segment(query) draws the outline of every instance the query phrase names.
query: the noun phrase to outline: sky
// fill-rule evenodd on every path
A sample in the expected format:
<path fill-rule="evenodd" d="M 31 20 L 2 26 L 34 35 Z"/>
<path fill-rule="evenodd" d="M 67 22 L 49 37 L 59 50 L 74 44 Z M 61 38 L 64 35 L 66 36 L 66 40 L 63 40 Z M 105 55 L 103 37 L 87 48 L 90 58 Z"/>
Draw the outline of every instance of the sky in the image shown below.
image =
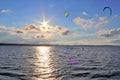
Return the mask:
<path fill-rule="evenodd" d="M 44 44 L 73 45 L 120 45 L 120 11 L 119 6 L 120 0 L 0 0 L 0 43 L 12 43 L 39 44 Z M 67 16 L 65 16 L 65 12 L 66 13 L 70 14 Z"/>

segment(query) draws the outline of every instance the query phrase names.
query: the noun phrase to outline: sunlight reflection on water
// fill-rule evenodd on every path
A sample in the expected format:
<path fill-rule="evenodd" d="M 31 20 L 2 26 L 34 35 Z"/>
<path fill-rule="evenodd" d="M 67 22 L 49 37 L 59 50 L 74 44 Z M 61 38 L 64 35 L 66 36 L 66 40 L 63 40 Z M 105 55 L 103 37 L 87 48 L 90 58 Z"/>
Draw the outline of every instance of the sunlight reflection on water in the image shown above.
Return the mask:
<path fill-rule="evenodd" d="M 35 73 L 39 74 L 38 73 L 41 75 L 37 76 L 39 78 L 35 79 L 32 80 L 49 80 L 47 79 L 51 80 L 55 80 L 54 75 L 52 74 L 54 70 L 54 68 L 50 66 L 53 66 L 51 64 L 53 60 L 51 60 L 53 59 L 49 56 L 54 54 L 50 53 L 50 49 L 52 48 L 48 47 L 44 46 L 45 47 L 38 47 L 36 48 L 37 52 L 36 54 L 37 58 L 37 59 L 36 63 L 34 63 L 37 67 L 34 69 Z"/>

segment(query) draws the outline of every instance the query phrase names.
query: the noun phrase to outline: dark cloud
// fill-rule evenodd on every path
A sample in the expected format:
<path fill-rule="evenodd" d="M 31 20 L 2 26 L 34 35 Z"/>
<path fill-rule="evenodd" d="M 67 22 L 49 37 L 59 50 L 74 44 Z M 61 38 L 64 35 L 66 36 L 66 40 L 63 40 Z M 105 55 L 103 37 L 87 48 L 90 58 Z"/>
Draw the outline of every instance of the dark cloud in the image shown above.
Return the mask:
<path fill-rule="evenodd" d="M 108 33 L 104 33 L 99 36 L 104 37 L 112 37 L 120 35 L 120 28 L 114 30 L 110 30 Z"/>
<path fill-rule="evenodd" d="M 25 27 L 24 30 L 33 30 L 40 31 L 40 29 L 34 25 L 29 25 Z"/>
<path fill-rule="evenodd" d="M 62 35 L 69 35 L 67 34 L 71 31 L 67 30 L 63 32 L 62 31 Z"/>
<path fill-rule="evenodd" d="M 24 33 L 24 32 L 20 30 L 17 30 L 14 32 L 19 33 Z"/>
<path fill-rule="evenodd" d="M 39 38 L 45 38 L 45 36 L 43 35 L 37 35 L 34 37 Z"/>
<path fill-rule="evenodd" d="M 102 34 L 99 36 L 104 37 L 112 37 L 114 35 L 108 34 Z"/>
<path fill-rule="evenodd" d="M 56 27 L 60 30 L 62 30 L 62 27 Z"/>
<path fill-rule="evenodd" d="M 109 33 L 112 35 L 119 35 L 120 33 L 120 27 L 119 29 L 113 30 Z"/>
<path fill-rule="evenodd" d="M 116 43 L 120 43 L 120 40 L 114 40 L 111 42 Z"/>

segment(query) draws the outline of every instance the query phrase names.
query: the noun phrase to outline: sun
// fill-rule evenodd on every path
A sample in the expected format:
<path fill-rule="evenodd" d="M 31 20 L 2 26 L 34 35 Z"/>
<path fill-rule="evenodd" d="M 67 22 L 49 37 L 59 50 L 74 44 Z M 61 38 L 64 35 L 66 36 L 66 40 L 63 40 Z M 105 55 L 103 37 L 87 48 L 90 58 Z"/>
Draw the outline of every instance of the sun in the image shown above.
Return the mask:
<path fill-rule="evenodd" d="M 47 24 L 51 21 L 50 20 L 46 20 L 43 16 L 43 21 L 39 23 L 41 23 L 41 26 L 46 27 L 50 26 Z"/>
<path fill-rule="evenodd" d="M 41 26 L 47 27 L 48 26 L 48 22 L 45 21 L 41 23 L 43 25 Z"/>
<path fill-rule="evenodd" d="M 43 21 L 40 22 L 41 25 L 40 28 L 42 31 L 49 31 L 50 24 L 49 26 L 49 24 L 50 20 L 48 19 L 46 20 L 43 16 Z"/>

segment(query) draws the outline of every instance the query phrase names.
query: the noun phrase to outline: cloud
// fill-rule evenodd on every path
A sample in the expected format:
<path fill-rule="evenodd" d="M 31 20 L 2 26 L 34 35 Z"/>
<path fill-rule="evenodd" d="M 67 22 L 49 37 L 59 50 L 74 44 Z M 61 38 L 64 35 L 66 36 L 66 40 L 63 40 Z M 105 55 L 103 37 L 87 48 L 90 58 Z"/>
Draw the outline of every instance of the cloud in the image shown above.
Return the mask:
<path fill-rule="evenodd" d="M 93 34 L 94 35 L 101 37 L 105 35 L 103 34 L 108 34 L 108 31 L 110 30 L 101 30 Z"/>
<path fill-rule="evenodd" d="M 11 12 L 11 10 L 7 9 L 2 9 L 1 11 L 0 9 L 0 13 L 2 13 L 5 14 L 3 13 L 7 14 Z"/>
<path fill-rule="evenodd" d="M 10 30 L 16 28 L 14 27 L 7 27 L 3 25 L 0 25 L 0 32 L 10 32 Z"/>
<path fill-rule="evenodd" d="M 120 28 L 116 29 L 108 30 L 101 30 L 95 33 L 89 34 L 83 32 L 71 31 L 67 28 L 62 26 L 56 25 L 58 26 L 50 26 L 50 25 L 45 27 L 41 25 L 29 24 L 31 25 L 27 25 L 21 28 L 9 27 L 3 26 L 5 25 L 0 25 L 0 33 L 1 39 L 0 37 L 0 42 L 4 42 L 4 43 L 8 42 L 13 43 L 28 43 L 41 44 L 39 43 L 44 44 L 58 44 L 62 45 L 61 44 L 65 45 L 69 44 L 70 45 L 80 45 L 78 44 L 85 45 L 103 45 L 101 44 L 107 45 L 112 44 L 112 45 L 116 44 L 120 44 L 119 42 L 120 38 Z M 115 38 L 103 38 L 106 37 L 113 37 L 116 36 Z M 100 20 L 102 21 L 105 19 L 101 18 Z"/>
<path fill-rule="evenodd" d="M 29 31 L 33 30 L 37 31 L 41 31 L 40 30 L 36 25 L 32 24 L 30 25 L 28 25 L 23 28 L 23 30 Z"/>
<path fill-rule="evenodd" d="M 56 35 L 58 37 L 63 36 L 63 37 L 69 34 L 67 33 L 70 33 L 70 30 L 68 28 L 60 26 L 50 26 L 50 25 L 45 27 L 41 25 L 30 24 L 30 25 L 25 26 L 22 28 L 15 28 L 13 27 L 9 28 L 4 26 L 0 26 L 0 32 L 6 32 L 10 34 L 11 35 L 18 36 L 22 38 L 23 39 L 40 39 L 38 38 L 43 39 L 47 39 L 45 40 L 53 39 Z"/>
<path fill-rule="evenodd" d="M 75 24 L 80 26 L 84 29 L 87 29 L 93 26 L 94 24 L 94 19 L 93 18 L 91 19 L 86 19 L 79 17 L 78 17 L 74 19 Z"/>
<path fill-rule="evenodd" d="M 82 14 L 86 16 L 87 15 L 89 14 L 86 12 L 82 12 Z"/>
<path fill-rule="evenodd" d="M 109 23 L 109 22 L 106 17 L 99 17 L 99 22 L 95 24 L 95 27 L 100 27 L 105 25 Z"/>
<path fill-rule="evenodd" d="M 67 30 L 63 32 L 62 31 L 62 35 L 66 35 L 71 31 Z"/>
<path fill-rule="evenodd" d="M 61 35 L 63 36 L 68 35 L 69 31 L 70 32 L 67 28 L 59 26 L 55 26 L 57 27 L 54 27 L 56 31 L 60 32 L 60 36 Z"/>
<path fill-rule="evenodd" d="M 96 33 L 98 36 L 103 37 L 120 37 L 120 28 L 116 29 L 108 30 L 102 30 Z"/>
<path fill-rule="evenodd" d="M 17 33 L 23 33 L 23 31 L 19 30 L 14 31 Z"/>
<path fill-rule="evenodd" d="M 98 28 L 103 26 L 109 23 L 109 22 L 106 17 L 99 17 L 96 19 L 94 18 L 86 19 L 79 17 L 76 18 L 72 21 L 77 25 L 81 27 L 86 30 L 90 28 Z"/>
<path fill-rule="evenodd" d="M 119 43 L 120 45 L 120 38 L 119 40 L 117 39 L 110 42 L 115 43 Z"/>
<path fill-rule="evenodd" d="M 56 44 L 55 43 L 62 45 L 61 44 L 67 45 L 65 44 L 74 45 L 117 45 L 115 44 L 119 45 L 120 45 L 120 43 L 118 44 L 116 42 L 116 44 L 111 41 L 113 40 L 102 40 L 96 39 L 98 40 L 94 39 L 78 39 L 80 40 L 76 40 L 66 41 L 68 40 L 64 41 L 57 41 L 54 43 L 52 44 Z"/>
<path fill-rule="evenodd" d="M 9 32 L 11 32 L 11 34 L 23 34 L 25 32 L 23 30 L 19 29 L 13 29 Z"/>
<path fill-rule="evenodd" d="M 67 29 L 67 28 L 59 26 L 49 26 L 50 28 L 50 30 L 46 31 L 42 31 L 42 29 L 37 26 L 41 26 L 39 25 L 34 25 L 35 28 L 34 28 L 29 25 L 28 25 L 22 28 L 15 28 L 13 27 L 9 29 L 9 31 L 5 30 L 7 31 L 5 32 L 6 31 L 0 32 L 1 39 L 0 37 L 0 42 L 8 43 L 6 42 L 13 43 L 24 43 L 28 44 L 26 43 L 33 44 L 31 43 L 38 44 L 56 44 L 61 45 L 61 44 L 65 45 L 69 44 L 70 45 L 120 45 L 120 39 L 118 38 L 100 38 L 102 37 L 97 38 L 98 34 L 100 37 L 101 35 L 109 33 L 111 31 L 113 32 L 111 33 L 118 34 L 119 29 L 112 30 L 108 31 L 110 30 L 102 30 L 96 33 L 96 35 L 92 35 L 81 32 L 72 32 Z M 6 27 L 2 26 L 4 27 L 0 27 L 0 29 L 2 28 L 6 29 Z M 40 31 L 37 31 L 36 28 L 40 29 Z M 27 27 L 28 29 L 25 28 Z"/>
<path fill-rule="evenodd" d="M 5 30 L 5 26 L 1 25 L 0 26 L 0 32 L 3 32 Z"/>

